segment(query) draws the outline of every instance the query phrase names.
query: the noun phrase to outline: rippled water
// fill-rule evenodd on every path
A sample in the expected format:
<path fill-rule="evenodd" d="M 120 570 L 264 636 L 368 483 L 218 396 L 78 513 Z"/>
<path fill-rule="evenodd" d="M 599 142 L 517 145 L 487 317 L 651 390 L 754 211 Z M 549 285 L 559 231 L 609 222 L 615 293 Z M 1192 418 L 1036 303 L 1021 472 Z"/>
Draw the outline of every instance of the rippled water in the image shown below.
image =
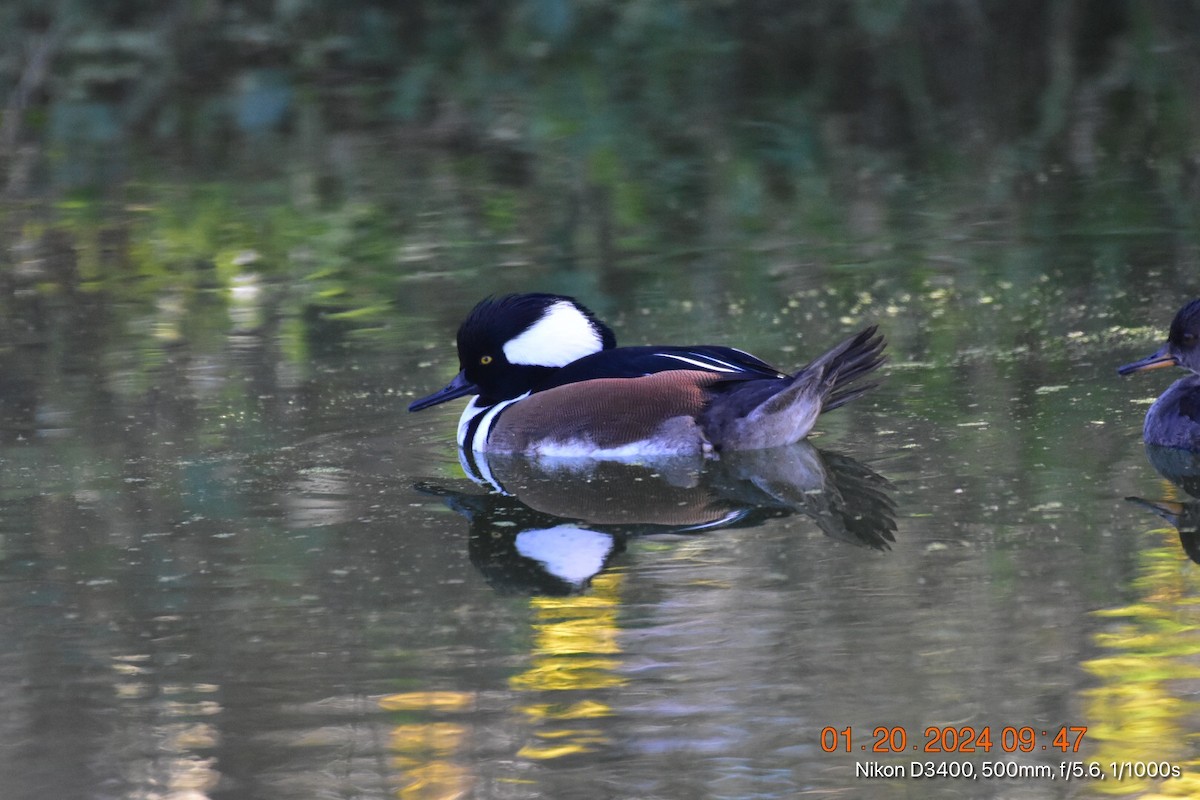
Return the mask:
<path fill-rule="evenodd" d="M 496 459 L 487 466 L 500 494 L 465 478 L 452 444 L 457 407 L 410 416 L 407 401 L 442 384 L 454 368 L 449 325 L 476 298 L 463 286 L 405 330 L 427 329 L 437 344 L 351 348 L 289 368 L 269 336 L 235 331 L 211 343 L 141 340 L 159 357 L 155 368 L 98 373 L 77 359 L 87 331 L 34 347 L 10 347 L 5 412 L 2 492 L 0 769 L 7 797 L 792 797 L 800 795 L 1075 797 L 1150 790 L 1190 792 L 1198 717 L 1190 699 L 1200 583 L 1174 529 L 1126 495 L 1157 501 L 1179 495 L 1155 474 L 1139 443 L 1140 415 L 1162 382 L 1115 378 L 1113 367 L 1153 346 L 1155 332 L 1114 335 L 1108 320 L 1051 313 L 1048 327 L 1066 329 L 1052 346 L 992 349 L 976 337 L 1005 312 L 982 311 L 952 359 L 930 358 L 939 323 L 917 327 L 888 288 L 853 316 L 809 315 L 798 342 L 787 325 L 787 302 L 764 298 L 736 311 L 697 297 L 648 317 L 635 314 L 646 298 L 610 297 L 623 340 L 712 340 L 752 346 L 771 360 L 792 365 L 868 318 L 878 318 L 893 344 L 883 387 L 823 420 L 813 446 L 713 463 L 594 468 Z M 1178 764 L 1187 776 L 1173 781 L 1063 781 L 1063 761 Z M 911 761 L 1002 765 L 1013 777 L 992 780 L 869 778 L 870 764 L 911 766 Z M 971 754 L 914 752 L 939 728 L 990 730 L 991 747 Z M 1053 738 L 1063 728 L 1087 727 L 1079 752 L 1062 753 Z M 100 361 L 122 357 L 116 342 L 95 346 Z M 1172 310 L 1135 301 L 1162 326 Z M 944 284 L 919 290 L 937 307 Z M 953 303 L 978 303 L 979 295 L 957 290 Z"/>
<path fill-rule="evenodd" d="M 1 5 L 0 123 L 0 800 L 290 800 L 294 798 L 1009 798 L 1199 797 L 1200 515 L 1194 458 L 1141 447 L 1141 417 L 1169 378 L 1162 372 L 1118 378 L 1115 368 L 1156 348 L 1176 308 L 1200 291 L 1196 14 L 1183 3 L 533 2 L 18 3 Z M 790 369 L 871 323 L 890 341 L 881 387 L 821 420 L 809 444 L 711 461 L 619 465 L 460 458 L 453 445 L 458 403 L 411 415 L 404 408 L 454 376 L 453 330 L 484 294 L 535 290 L 579 295 L 628 343 L 732 344 Z"/>

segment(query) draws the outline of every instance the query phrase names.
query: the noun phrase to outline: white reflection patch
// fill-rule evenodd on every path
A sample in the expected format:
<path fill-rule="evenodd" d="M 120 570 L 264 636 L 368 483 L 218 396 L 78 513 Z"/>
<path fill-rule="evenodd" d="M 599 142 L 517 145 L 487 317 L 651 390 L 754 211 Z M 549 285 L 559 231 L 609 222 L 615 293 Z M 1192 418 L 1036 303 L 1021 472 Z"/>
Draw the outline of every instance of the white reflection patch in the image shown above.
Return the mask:
<path fill-rule="evenodd" d="M 606 559 L 613 550 L 613 537 L 608 534 L 563 524 L 552 528 L 527 530 L 518 534 L 515 541 L 516 550 L 521 556 L 540 562 L 549 573 L 576 586 L 581 585 L 601 570 Z"/>

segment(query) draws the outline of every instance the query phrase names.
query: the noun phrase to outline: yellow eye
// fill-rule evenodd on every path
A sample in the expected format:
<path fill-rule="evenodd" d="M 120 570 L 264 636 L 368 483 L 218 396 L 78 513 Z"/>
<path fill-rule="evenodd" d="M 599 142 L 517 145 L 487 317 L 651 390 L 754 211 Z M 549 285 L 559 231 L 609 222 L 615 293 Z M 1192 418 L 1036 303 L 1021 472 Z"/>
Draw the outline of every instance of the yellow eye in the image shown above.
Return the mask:
<path fill-rule="evenodd" d="M 486 365 L 492 363 L 493 357 L 489 355 L 485 355 L 480 358 L 480 365 Z"/>

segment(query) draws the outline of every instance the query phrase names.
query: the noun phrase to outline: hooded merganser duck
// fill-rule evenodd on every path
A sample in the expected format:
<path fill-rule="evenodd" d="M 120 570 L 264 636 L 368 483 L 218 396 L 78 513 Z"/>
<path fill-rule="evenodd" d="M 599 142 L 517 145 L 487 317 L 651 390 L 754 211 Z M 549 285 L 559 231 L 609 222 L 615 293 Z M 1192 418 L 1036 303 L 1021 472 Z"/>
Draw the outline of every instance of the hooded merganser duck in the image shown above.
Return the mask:
<path fill-rule="evenodd" d="M 722 345 L 617 347 L 613 331 L 573 297 L 531 292 L 484 299 L 470 313 L 456 334 L 461 373 L 446 387 L 409 405 L 412 412 L 457 398 L 475 394 L 459 420 L 457 441 L 465 451 L 608 459 L 676 455 L 711 455 L 722 450 L 760 449 L 794 443 L 807 436 L 818 414 L 846 404 L 875 385 L 855 383 L 883 363 L 884 341 L 873 326 L 844 341 L 791 376 L 743 351 Z"/>
<path fill-rule="evenodd" d="M 1138 361 L 1119 367 L 1118 371 L 1121 375 L 1173 366 L 1182 367 L 1191 373 L 1173 383 L 1151 406 L 1146 415 L 1143 432 L 1144 443 L 1150 445 L 1200 451 L 1200 373 L 1200 328 L 1200 299 L 1189 302 L 1178 312 L 1172 321 L 1166 342 L 1154 353 Z"/>

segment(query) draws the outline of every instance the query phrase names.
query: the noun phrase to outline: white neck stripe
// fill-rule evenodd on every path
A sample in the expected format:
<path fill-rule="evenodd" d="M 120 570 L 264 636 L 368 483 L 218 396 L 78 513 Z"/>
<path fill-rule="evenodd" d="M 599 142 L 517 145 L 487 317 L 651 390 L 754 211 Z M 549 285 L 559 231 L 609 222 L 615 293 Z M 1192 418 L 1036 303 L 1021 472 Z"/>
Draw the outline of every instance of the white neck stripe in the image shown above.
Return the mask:
<path fill-rule="evenodd" d="M 481 407 L 477 405 L 478 396 L 473 398 L 464 411 L 459 420 L 457 440 L 460 447 L 469 448 L 477 452 L 485 451 L 490 432 L 497 416 L 503 409 L 529 396 L 530 392 L 526 392 L 518 397 L 498 403 L 489 407 Z M 484 415 L 469 442 L 465 441 L 470 424 L 480 414 Z"/>

